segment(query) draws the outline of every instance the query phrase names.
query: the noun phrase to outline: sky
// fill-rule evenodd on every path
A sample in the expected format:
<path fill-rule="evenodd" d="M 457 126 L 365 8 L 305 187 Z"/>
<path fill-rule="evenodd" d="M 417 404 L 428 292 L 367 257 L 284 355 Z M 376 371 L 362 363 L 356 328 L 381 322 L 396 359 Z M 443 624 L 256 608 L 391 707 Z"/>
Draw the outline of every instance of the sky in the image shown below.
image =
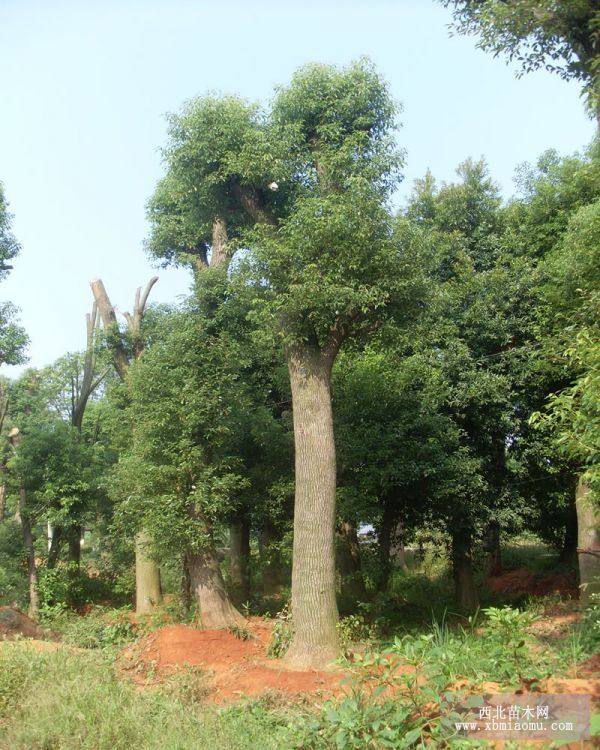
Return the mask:
<path fill-rule="evenodd" d="M 165 113 L 177 111 L 186 99 L 208 92 L 237 93 L 251 100 L 269 101 L 275 85 L 286 83 L 296 68 L 310 61 L 344 64 L 365 54 L 373 60 L 403 108 L 398 141 L 408 154 L 398 201 L 408 197 L 413 180 L 430 169 L 439 180 L 453 180 L 455 167 L 467 157 L 485 157 L 506 198 L 512 194 L 515 167 L 551 147 L 564 154 L 583 149 L 593 136 L 593 123 L 586 117 L 578 86 L 543 71 L 517 79 L 513 68 L 476 49 L 475 39 L 449 36 L 450 13 L 433 0 L 258 0 L 207 2 L 200 0 L 0 0 L 0 176 L 14 216 L 14 231 L 23 249 L 9 278 L 0 285 L 0 300 L 10 300 L 21 308 L 21 320 L 30 338 L 29 366 L 42 367 L 67 352 L 84 348 L 86 312 L 91 308 L 90 280 L 101 277 L 118 310 L 130 310 L 136 288 L 158 272 L 159 280 L 152 293 L 153 302 L 174 302 L 188 291 L 190 279 L 186 269 L 154 269 L 144 254 L 145 204 L 162 172 L 160 149 L 166 138 Z M 22 369 L 4 366 L 4 374 L 15 375 Z"/>

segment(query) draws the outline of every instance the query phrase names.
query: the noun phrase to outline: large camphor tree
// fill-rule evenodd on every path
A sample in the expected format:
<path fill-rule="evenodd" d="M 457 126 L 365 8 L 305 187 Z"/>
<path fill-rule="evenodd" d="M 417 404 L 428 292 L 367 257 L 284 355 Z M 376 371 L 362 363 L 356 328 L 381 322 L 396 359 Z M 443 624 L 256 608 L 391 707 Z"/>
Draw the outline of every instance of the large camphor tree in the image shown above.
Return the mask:
<path fill-rule="evenodd" d="M 230 251 L 243 249 L 236 275 L 260 291 L 254 313 L 279 336 L 285 353 L 292 392 L 295 448 L 295 499 L 292 592 L 294 636 L 286 658 L 295 667 L 323 666 L 339 656 L 334 553 L 336 466 L 330 387 L 331 368 L 343 342 L 350 337 L 364 335 L 378 326 L 394 305 L 408 304 L 414 294 L 413 268 L 394 240 L 387 202 L 398 180 L 401 157 L 393 138 L 395 108 L 386 87 L 369 62 L 362 60 L 344 69 L 314 64 L 298 71 L 289 86 L 279 89 L 268 112 L 233 97 L 193 99 L 171 122 L 170 142 L 165 152 L 168 171 L 149 206 L 154 229 L 150 245 L 154 254 L 166 260 L 181 257 L 203 260 L 209 254 L 212 229 L 218 225 L 228 238 Z"/>

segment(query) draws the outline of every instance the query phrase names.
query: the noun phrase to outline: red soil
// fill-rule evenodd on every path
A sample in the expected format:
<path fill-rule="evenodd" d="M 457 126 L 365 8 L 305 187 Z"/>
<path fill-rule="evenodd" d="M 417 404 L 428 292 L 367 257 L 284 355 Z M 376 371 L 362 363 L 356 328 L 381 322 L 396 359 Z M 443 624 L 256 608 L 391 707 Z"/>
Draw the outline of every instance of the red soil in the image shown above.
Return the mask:
<path fill-rule="evenodd" d="M 248 627 L 255 638 L 242 640 L 225 630 L 199 630 L 183 625 L 173 625 L 162 627 L 124 651 L 122 657 L 123 668 L 127 670 L 152 669 L 159 679 L 163 675 L 172 674 L 181 668 L 196 667 L 210 672 L 212 680 L 210 699 L 220 702 L 245 696 L 254 696 L 273 690 L 289 695 L 298 695 L 304 693 L 318 693 L 326 698 L 341 690 L 340 684 L 345 675 L 341 672 L 295 671 L 285 669 L 280 661 L 266 658 L 266 649 L 270 636 L 271 624 L 254 618 Z"/>
<path fill-rule="evenodd" d="M 499 575 L 488 578 L 488 584 L 491 591 L 495 593 L 508 594 L 528 594 L 536 596 L 548 595 L 556 592 L 573 596 L 577 596 L 577 586 L 574 577 L 558 573 L 537 574 L 525 569 L 521 568 L 504 572 Z"/>

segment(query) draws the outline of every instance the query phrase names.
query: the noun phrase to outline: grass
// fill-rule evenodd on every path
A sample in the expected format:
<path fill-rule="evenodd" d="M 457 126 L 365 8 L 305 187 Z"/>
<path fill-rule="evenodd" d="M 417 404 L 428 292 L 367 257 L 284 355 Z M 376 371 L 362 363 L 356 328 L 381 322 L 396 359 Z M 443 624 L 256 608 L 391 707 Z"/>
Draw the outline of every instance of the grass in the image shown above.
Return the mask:
<path fill-rule="evenodd" d="M 281 739 L 288 721 L 282 711 L 267 710 L 257 703 L 223 711 L 207 708 L 198 697 L 196 685 L 170 683 L 166 688 L 141 691 L 118 679 L 107 656 L 101 652 L 74 653 L 62 648 L 51 652 L 36 652 L 24 642 L 0 644 L 0 749 L 5 750 L 186 750 L 196 750 L 200 747 L 227 748 L 234 750 L 282 748 Z"/>
<path fill-rule="evenodd" d="M 600 606 L 590 609 L 581 624 L 568 627 L 561 637 L 541 635 L 532 623 L 545 618 L 545 609 L 568 613 L 571 605 L 555 596 L 520 602 L 519 607 L 487 606 L 471 619 L 454 613 L 444 562 L 432 557 L 408 573 L 395 573 L 390 594 L 376 598 L 340 624 L 340 636 L 349 649 L 346 665 L 352 673 L 350 695 L 318 705 L 287 701 L 272 695 L 261 700 L 246 700 L 220 710 L 205 700 L 210 690 L 210 676 L 198 670 L 184 670 L 159 685 L 141 689 L 120 678 L 113 665 L 115 652 L 130 640 L 167 621 L 179 620 L 182 613 L 164 608 L 135 633 L 127 611 L 96 607 L 84 618 L 59 609 L 46 611 L 47 624 L 59 632 L 64 643 L 53 650 L 40 650 L 28 642 L 0 643 L 0 750 L 189 750 L 210 746 L 211 750 L 293 750 L 311 750 L 420 747 L 423 740 L 431 747 L 476 748 L 455 737 L 443 717 L 451 714 L 457 694 L 482 691 L 482 682 L 497 683 L 499 691 L 510 692 L 522 684 L 568 673 L 600 647 Z M 521 566 L 546 566 L 544 553 L 522 547 L 511 553 Z M 431 705 L 439 706 L 439 715 L 432 716 Z"/>

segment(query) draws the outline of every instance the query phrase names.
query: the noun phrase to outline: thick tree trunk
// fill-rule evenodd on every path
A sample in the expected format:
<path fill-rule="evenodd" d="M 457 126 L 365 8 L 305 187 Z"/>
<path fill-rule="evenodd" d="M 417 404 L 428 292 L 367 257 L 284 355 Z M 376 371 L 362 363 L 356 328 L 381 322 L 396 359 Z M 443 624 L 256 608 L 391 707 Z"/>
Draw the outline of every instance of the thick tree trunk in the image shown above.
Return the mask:
<path fill-rule="evenodd" d="M 342 521 L 338 528 L 339 539 L 338 552 L 338 565 L 340 572 L 342 594 L 359 600 L 364 601 L 367 595 L 362 570 L 360 551 L 356 526 L 352 522 Z"/>
<path fill-rule="evenodd" d="M 332 413 L 330 381 L 332 358 L 324 356 L 319 349 L 304 344 L 288 348 L 287 357 L 292 395 L 295 448 L 295 497 L 292 584 L 292 614 L 294 635 L 285 659 L 288 664 L 298 668 L 322 668 L 340 656 L 340 646 L 337 630 L 338 612 L 336 598 L 335 553 L 335 517 L 336 463 Z"/>
<path fill-rule="evenodd" d="M 396 515 L 392 504 L 388 499 L 384 499 L 383 506 L 382 516 L 378 532 L 378 539 L 379 567 L 377 583 L 377 590 L 383 592 L 387 590 L 391 571 L 391 559 L 392 537 L 397 521 Z"/>
<path fill-rule="evenodd" d="M 232 523 L 230 527 L 230 572 L 232 593 L 234 601 L 238 604 L 242 604 L 248 601 L 250 597 L 250 522 L 248 517 L 244 515 Z"/>
<path fill-rule="evenodd" d="M 577 489 L 576 504 L 578 527 L 578 545 L 577 549 L 579 566 L 580 590 L 580 601 L 585 605 L 589 604 L 592 594 L 600 594 L 600 504 L 592 497 L 591 488 L 587 483 L 580 479 Z"/>
<path fill-rule="evenodd" d="M 460 608 L 466 611 L 475 611 L 479 605 L 478 593 L 474 581 L 472 556 L 471 551 L 471 538 L 469 533 L 463 530 L 458 530 L 452 534 L 452 563 L 455 588 L 455 598 Z"/>
<path fill-rule="evenodd" d="M 27 559 L 29 594 L 29 604 L 28 613 L 30 617 L 35 618 L 37 617 L 39 610 L 38 576 L 35 558 L 34 539 L 29 518 L 26 507 L 26 492 L 25 488 L 21 487 L 19 493 L 19 513 Z"/>
<path fill-rule="evenodd" d="M 390 551 L 391 558 L 401 569 L 404 573 L 408 573 L 409 569 L 406 560 L 404 539 L 405 535 L 402 521 L 399 521 L 396 525 L 393 535 Z"/>
<path fill-rule="evenodd" d="M 488 526 L 485 543 L 486 553 L 486 571 L 488 576 L 498 576 L 502 571 L 502 565 L 500 539 L 500 525 L 496 522 L 492 521 Z"/>
<path fill-rule="evenodd" d="M 136 611 L 137 615 L 149 614 L 155 606 L 162 602 L 162 593 L 159 568 L 155 561 L 149 557 L 147 549 L 148 537 L 144 531 L 140 531 L 135 537 L 135 562 L 136 584 Z"/>
<path fill-rule="evenodd" d="M 243 624 L 245 620 L 232 603 L 228 595 L 215 551 L 208 547 L 204 552 L 188 555 L 188 566 L 192 592 L 198 605 L 200 623 L 203 628 L 210 629 L 225 629 L 235 624 Z"/>

